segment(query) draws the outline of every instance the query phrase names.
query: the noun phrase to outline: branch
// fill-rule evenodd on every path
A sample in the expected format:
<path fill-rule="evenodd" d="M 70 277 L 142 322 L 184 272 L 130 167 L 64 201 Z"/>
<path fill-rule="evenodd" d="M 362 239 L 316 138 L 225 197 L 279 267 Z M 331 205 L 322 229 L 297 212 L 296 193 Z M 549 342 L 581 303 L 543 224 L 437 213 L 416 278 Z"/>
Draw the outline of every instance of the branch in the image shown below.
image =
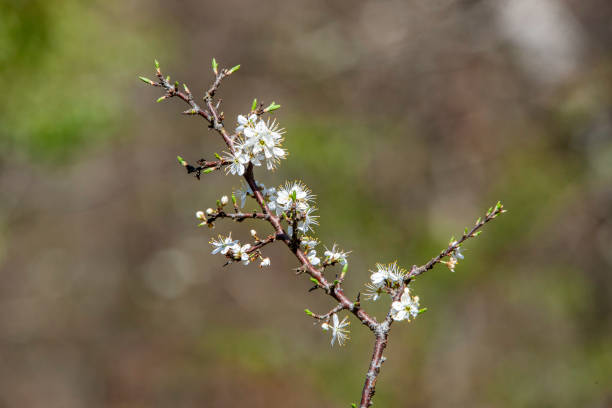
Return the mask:
<path fill-rule="evenodd" d="M 267 245 L 273 242 L 277 239 L 278 239 L 278 236 L 274 235 L 269 235 L 265 240 L 261 241 L 259 241 L 248 250 L 247 249 L 247 253 L 251 253 L 255 251 L 257 251 L 266 245 Z"/>
<path fill-rule="evenodd" d="M 343 304 L 339 303 L 333 308 L 328 312 L 324 314 L 316 314 L 307 309 L 305 310 L 306 314 L 314 318 L 315 319 L 322 321 L 329 321 L 329 320 L 332 315 L 337 313 L 344 309 L 345 309 Z"/>
<path fill-rule="evenodd" d="M 279 217 L 271 213 L 260 190 L 255 181 L 252 164 L 249 164 L 244 176 L 247 183 L 253 192 L 255 199 L 265 213 L 269 214 L 269 219 L 267 220 L 272 226 L 281 240 L 285 243 L 301 264 L 305 272 L 318 282 L 317 285 L 342 305 L 347 310 L 354 314 L 362 323 L 373 331 L 377 329 L 378 323 L 375 318 L 371 316 L 358 305 L 352 302 L 348 298 L 338 286 L 332 288 L 321 272 L 313 266 L 304 253 L 299 247 L 293 247 L 291 238 L 289 237 L 281 226 Z"/>
<path fill-rule="evenodd" d="M 291 239 L 282 227 L 279 218 L 271 213 L 260 190 L 257 185 L 253 172 L 253 166 L 250 162 L 243 177 L 253 192 L 254 196 L 264 213 L 268 215 L 267 221 L 271 224 L 280 240 L 284 242 L 295 255 L 307 274 L 317 281 L 320 288 L 354 314 L 362 323 L 373 331 L 377 329 L 378 323 L 375 318 L 371 316 L 348 298 L 339 287 L 333 287 L 325 278 L 322 273 L 312 265 L 302 250 L 298 247 L 293 247 Z M 210 127 L 217 131 L 223 138 L 229 149 L 233 152 L 233 141 L 223 124 L 223 117 L 218 114 L 217 109 L 212 102 L 212 98 L 216 92 L 222 80 L 229 75 L 232 70 L 224 69 L 217 71 L 213 61 L 213 70 L 215 74 L 215 79 L 204 98 L 206 102 L 208 110 L 204 110 L 195 103 L 189 89 L 185 86 L 185 93 L 178 90 L 178 82 L 171 86 L 169 78 L 164 78 L 156 61 L 156 74 L 159 82 L 154 82 L 145 78 L 140 79 L 154 86 L 163 87 L 167 93 L 157 101 L 176 96 L 190 105 L 192 109 L 187 113 L 201 116 L 208 122 Z M 276 109 L 281 105 L 272 104 L 261 113 Z"/>
<path fill-rule="evenodd" d="M 217 161 L 206 161 L 205 159 L 201 159 L 197 161 L 198 167 L 195 167 L 184 160 L 181 156 L 177 156 L 178 161 L 182 166 L 186 168 L 188 174 L 195 173 L 195 178 L 200 179 L 202 173 L 209 173 L 215 170 L 219 170 L 224 166 L 231 164 L 229 160 L 224 159 L 220 159 Z"/>
<path fill-rule="evenodd" d="M 226 218 L 231 219 L 238 222 L 242 222 L 246 219 L 256 219 L 269 220 L 269 214 L 259 213 L 255 212 L 249 213 L 242 213 L 242 212 L 231 214 L 233 213 L 227 213 L 222 210 L 207 217 L 206 222 L 210 224 L 220 218 Z"/>
<path fill-rule="evenodd" d="M 421 274 L 433 268 L 437 264 L 441 262 L 443 258 L 455 252 L 463 242 L 470 238 L 478 236 L 481 231 L 479 231 L 484 225 L 495 218 L 499 215 L 506 212 L 506 211 L 500 201 L 493 207 L 489 208 L 484 219 L 479 218 L 476 222 L 475 226 L 470 230 L 465 232 L 459 240 L 451 242 L 448 247 L 440 252 L 437 256 L 433 258 L 424 265 L 419 267 L 413 267 L 409 274 L 405 278 L 405 282 L 407 283 L 412 279 Z"/>
<path fill-rule="evenodd" d="M 484 225 L 505 211 L 499 202 L 487 212 L 484 219 L 479 219 L 471 230 L 466 229 L 460 239 L 451 241 L 447 247 L 423 266 L 413 266 L 407 274 L 394 263 L 388 266 L 390 275 L 375 283 L 374 272 L 371 278 L 376 296 L 384 292 L 391 296 L 392 302 L 384 320 L 380 322 L 360 307 L 360 293 L 354 303 L 347 297 L 341 287 L 348 267 L 345 261 L 340 277 L 330 283 L 324 276 L 325 268 L 346 259 L 346 252 L 335 252 L 335 246 L 326 254 L 327 258 L 317 269 L 300 246 L 303 242 L 298 235 L 298 222 L 306 222 L 298 214 L 294 206 L 292 210 L 279 216 L 271 211 L 258 183 L 255 178 L 253 163 L 259 164 L 256 151 L 247 152 L 246 167 L 242 167 L 244 150 L 239 131 L 231 136 L 224 127 L 224 113 L 219 111 L 220 101 L 214 102 L 214 98 L 223 79 L 235 72 L 240 66 L 219 70 L 217 62 L 213 58 L 212 65 L 215 78 L 204 97 L 205 108 L 201 108 L 195 101 L 188 87 L 183 84 L 184 92 L 180 91 L 177 82 L 172 85 L 169 77 L 164 77 L 156 60 L 157 83 L 141 76 L 142 82 L 165 89 L 165 94 L 156 101 L 160 102 L 171 97 L 177 97 L 191 106 L 184 114 L 200 116 L 208 122 L 208 126 L 221 136 L 233 156 L 230 160 L 217 155 L 218 161 L 199 160 L 196 168 L 178 156 L 179 163 L 198 178 L 203 173 L 208 173 L 229 165 L 232 174 L 241 174 L 252 192 L 252 196 L 261 208 L 261 212 L 241 212 L 236 203 L 236 197 L 231 195 L 235 213 L 227 213 L 223 207 L 229 202 L 225 195 L 217 204 L 217 210 L 208 209 L 205 216 L 200 210 L 196 216 L 210 226 L 218 219 L 225 218 L 240 222 L 249 219 L 263 220 L 270 224 L 275 232 L 263 240 L 259 239 L 255 230 L 250 231 L 256 242 L 251 246 L 245 245 L 236 252 L 228 253 L 228 247 L 240 246 L 231 237 L 218 239 L 216 252 L 227 245 L 221 253 L 234 260 L 241 260 L 246 263 L 258 256 L 269 265 L 269 258 L 263 259 L 260 251 L 263 247 L 276 241 L 282 241 L 299 261 L 298 273 L 307 273 L 315 286 L 310 290 L 321 289 L 335 301 L 335 306 L 325 314 L 315 314 L 306 309 L 306 314 L 322 322 L 327 331 L 332 315 L 334 322 L 332 344 L 338 334 L 348 323 L 338 321 L 337 314 L 343 310 L 348 310 L 375 335 L 375 342 L 361 397 L 360 408 L 366 408 L 371 406 L 379 373 L 385 358 L 382 354 L 387 346 L 391 327 L 395 320 L 409 320 L 427 309 L 418 309 L 418 298 L 410 296 L 408 286 L 412 279 L 431 269 L 438 263 L 445 263 L 452 269 L 457 261 L 457 257 L 461 258 L 460 247 L 467 239 L 477 236 Z M 274 102 L 265 108 L 254 99 L 250 114 L 257 118 L 281 107 Z M 292 232 L 291 236 L 283 229 L 282 221 L 287 221 Z M 253 120 L 239 116 L 239 124 L 243 126 Z M 406 309 L 401 317 L 398 313 L 398 307 Z M 285 150 L 281 150 L 277 157 L 284 158 Z M 234 140 L 239 140 L 241 144 L 234 147 Z M 272 124 L 274 133 L 279 128 Z M 444 261 L 444 257 L 450 257 L 450 261 Z M 282 129 L 277 132 L 277 136 L 283 133 Z"/>

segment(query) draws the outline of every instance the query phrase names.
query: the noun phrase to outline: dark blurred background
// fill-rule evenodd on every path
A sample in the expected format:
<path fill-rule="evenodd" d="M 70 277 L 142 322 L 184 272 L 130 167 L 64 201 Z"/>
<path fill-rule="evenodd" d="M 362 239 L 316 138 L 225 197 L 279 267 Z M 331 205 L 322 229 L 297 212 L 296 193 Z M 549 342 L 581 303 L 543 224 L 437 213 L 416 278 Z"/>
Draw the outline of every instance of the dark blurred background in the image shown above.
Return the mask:
<path fill-rule="evenodd" d="M 210 255 L 210 234 L 233 232 L 234 237 L 246 240 L 251 226 L 267 234 L 267 226 L 219 224 L 215 230 L 198 229 L 194 214 L 240 185 L 239 178 L 214 174 L 199 180 L 186 176 L 174 158 L 179 154 L 190 162 L 224 148 L 202 120 L 178 114 L 187 107 L 175 100 L 154 104 L 160 92 L 136 80 L 138 75 L 153 77 L 153 59 L 158 58 L 164 71 L 200 95 L 211 79 L 210 60 L 213 56 L 224 66 L 242 65 L 242 69 L 223 85 L 220 94 L 230 126 L 237 114 L 248 111 L 252 99 L 283 104 L 276 116 L 285 128 L 290 156 L 275 173 L 257 172 L 269 187 L 299 177 L 319 196 L 321 242 L 351 250 L 347 293 L 357 294 L 375 263 L 397 261 L 406 267 L 427 261 L 499 199 L 510 212 L 487 226 L 482 236 L 465 244 L 465 259 L 454 274 L 439 266 L 412 285 L 429 311 L 412 323 L 396 325 L 374 400 L 379 407 L 611 407 L 612 395 L 612 4 L 606 0 L 271 1 L 267 2 L 0 0 L 0 271 L 0 407 L 339 407 L 358 400 L 371 350 L 371 334 L 353 320 L 352 341 L 344 348 L 329 348 L 329 336 L 302 313 L 305 307 L 324 313 L 332 304 L 320 293 L 307 293 L 311 282 L 290 272 L 297 263 L 282 246 L 269 249 L 273 267 L 261 271 L 256 265 L 221 267 L 224 259 Z M 388 304 L 367 305 L 380 316 Z"/>

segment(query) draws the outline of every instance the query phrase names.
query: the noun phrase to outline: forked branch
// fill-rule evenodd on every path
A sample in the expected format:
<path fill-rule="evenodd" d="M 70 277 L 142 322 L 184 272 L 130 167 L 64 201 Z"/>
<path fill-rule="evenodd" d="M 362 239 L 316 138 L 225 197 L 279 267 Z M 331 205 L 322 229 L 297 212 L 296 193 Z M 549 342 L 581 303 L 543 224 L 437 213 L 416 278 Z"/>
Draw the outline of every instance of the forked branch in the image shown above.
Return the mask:
<path fill-rule="evenodd" d="M 390 296 L 392 302 L 384 320 L 379 321 L 362 308 L 360 292 L 353 302 L 341 288 L 348 271 L 348 253 L 337 249 L 336 245 L 326 249 L 322 262 L 316 253 L 317 240 L 307 235 L 318 222 L 310 190 L 300 182 L 288 183 L 278 188 L 267 189 L 255 179 L 254 168 L 261 165 L 273 170 L 286 156 L 282 144 L 284 131 L 275 122 L 265 122 L 261 117 L 281 107 L 274 102 L 266 107 L 254 100 L 248 116 L 238 116 L 238 126 L 235 132 L 228 132 L 224 124 L 224 114 L 219 110 L 220 104 L 215 98 L 221 83 L 239 69 L 239 65 L 229 69 L 220 69 L 214 58 L 212 65 L 214 80 L 203 96 L 203 107 L 198 104 L 189 88 L 184 83 L 181 90 L 178 82 L 170 83 L 170 77 L 164 77 L 156 60 L 156 82 L 140 76 L 141 81 L 165 90 L 158 102 L 176 97 L 190 106 L 183 114 L 202 117 L 223 140 L 228 150 L 223 157 L 215 153 L 216 161 L 198 160 L 195 167 L 179 156 L 179 163 L 199 179 L 201 175 L 223 170 L 228 174 L 243 176 L 245 188 L 240 191 L 241 205 L 232 193 L 233 212 L 226 210 L 230 200 L 226 195 L 217 201 L 216 209 L 210 208 L 196 214 L 202 225 L 213 226 L 215 222 L 226 219 L 239 222 L 250 219 L 270 224 L 274 232 L 261 240 L 254 229 L 250 231 L 254 242 L 243 245 L 229 236 L 212 240 L 213 252 L 223 254 L 231 262 L 249 263 L 259 258 L 261 267 L 270 265 L 270 259 L 263 257 L 262 250 L 268 245 L 281 240 L 300 262 L 296 272 L 307 274 L 313 284 L 311 290 L 319 289 L 333 299 L 334 306 L 325 314 L 317 314 L 305 309 L 307 314 L 321 323 L 321 328 L 332 332 L 332 343 L 344 344 L 348 337 L 348 322 L 346 316 L 341 322 L 337 314 L 347 310 L 374 334 L 374 346 L 363 388 L 359 407 L 364 408 L 371 406 L 379 373 L 385 360 L 384 354 L 393 322 L 405 320 L 410 321 L 427 309 L 419 309 L 419 298 L 410 294 L 409 283 L 441 262 L 453 271 L 459 259 L 463 259 L 460 246 L 468 239 L 477 236 L 484 225 L 505 211 L 499 202 L 492 208 L 457 240 L 452 239 L 448 246 L 423 266 L 413 266 L 408 272 L 394 263 L 386 265 L 378 264 L 371 274 L 364 296 L 373 301 L 382 296 Z M 325 276 L 326 269 L 335 265 L 343 266 L 340 275 L 331 281 Z M 247 197 L 253 198 L 259 207 L 258 211 L 241 210 Z"/>

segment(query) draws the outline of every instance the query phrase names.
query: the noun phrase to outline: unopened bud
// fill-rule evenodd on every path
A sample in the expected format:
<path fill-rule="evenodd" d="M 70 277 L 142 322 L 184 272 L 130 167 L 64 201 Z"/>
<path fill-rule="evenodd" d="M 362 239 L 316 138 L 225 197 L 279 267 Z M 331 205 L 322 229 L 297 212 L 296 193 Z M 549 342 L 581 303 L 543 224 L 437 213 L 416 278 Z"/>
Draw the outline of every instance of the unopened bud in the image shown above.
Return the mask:
<path fill-rule="evenodd" d="M 221 197 L 221 204 L 223 205 L 227 205 L 229 201 L 228 197 L 224 195 L 224 196 Z"/>
<path fill-rule="evenodd" d="M 196 218 L 199 219 L 204 219 L 205 217 L 204 212 L 202 211 L 197 211 L 196 214 Z"/>
<path fill-rule="evenodd" d="M 251 228 L 250 233 L 253 237 L 256 237 L 257 233 L 256 230 L 252 229 Z"/>
<path fill-rule="evenodd" d="M 211 208 L 207 208 L 206 210 L 206 214 L 211 215 L 213 214 L 214 210 Z"/>
<path fill-rule="evenodd" d="M 240 68 L 240 65 L 237 65 L 233 67 L 229 70 L 228 70 L 227 74 L 230 75 L 236 71 Z"/>

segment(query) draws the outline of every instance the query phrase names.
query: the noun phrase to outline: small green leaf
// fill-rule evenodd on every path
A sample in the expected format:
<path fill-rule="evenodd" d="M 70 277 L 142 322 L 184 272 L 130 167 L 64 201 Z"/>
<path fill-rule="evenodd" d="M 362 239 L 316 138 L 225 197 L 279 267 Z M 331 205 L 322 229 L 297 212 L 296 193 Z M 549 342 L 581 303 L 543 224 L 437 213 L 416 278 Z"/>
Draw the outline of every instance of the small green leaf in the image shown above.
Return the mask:
<path fill-rule="evenodd" d="M 464 230 L 464 235 L 467 235 L 468 231 L 468 229 L 466 226 Z"/>
<path fill-rule="evenodd" d="M 351 408 L 357 408 L 357 405 L 355 403 L 351 403 Z"/>
<path fill-rule="evenodd" d="M 169 74 L 166 78 L 166 81 L 169 82 L 170 82 L 170 78 Z"/>
<path fill-rule="evenodd" d="M 213 58 L 212 61 L 212 69 L 215 74 L 218 74 L 218 64 L 215 58 Z"/>
<path fill-rule="evenodd" d="M 233 67 L 228 71 L 228 75 L 230 75 L 236 71 L 240 68 L 240 64 L 237 65 Z"/>
<path fill-rule="evenodd" d="M 189 94 L 191 93 L 189 89 L 186 84 L 183 84 L 183 87 L 186 93 Z"/>
<path fill-rule="evenodd" d="M 198 223 L 198 227 L 201 227 L 207 225 L 207 223 L 205 220 L 203 223 L 202 221 L 199 225 Z"/>
<path fill-rule="evenodd" d="M 218 153 L 214 153 L 215 157 L 219 160 L 223 159 L 221 157 Z"/>
<path fill-rule="evenodd" d="M 314 277 L 310 277 L 310 281 L 317 285 L 319 285 L 319 281 L 315 278 Z"/>
<path fill-rule="evenodd" d="M 280 108 L 282 106 L 273 102 L 269 105 L 269 106 L 264 109 L 264 112 L 271 112 Z"/>
<path fill-rule="evenodd" d="M 348 270 L 348 263 L 346 263 L 343 267 L 341 272 L 342 276 L 346 275 L 346 274 Z"/>
<path fill-rule="evenodd" d="M 305 309 L 304 312 L 309 316 L 313 316 L 313 314 L 309 309 Z"/>
<path fill-rule="evenodd" d="M 233 205 L 236 205 L 237 203 L 237 201 L 234 193 L 233 192 L 231 196 Z"/>
<path fill-rule="evenodd" d="M 429 309 L 425 308 L 423 308 L 419 310 L 418 313 L 419 315 L 427 311 Z"/>
<path fill-rule="evenodd" d="M 476 224 L 480 224 L 482 220 L 482 219 L 483 218 L 479 217 L 476 222 Z"/>
<path fill-rule="evenodd" d="M 177 159 L 181 166 L 185 166 L 184 167 L 188 165 L 188 164 L 181 156 L 177 156 Z"/>
<path fill-rule="evenodd" d="M 252 103 L 251 111 L 255 111 L 255 110 L 257 106 L 257 98 L 255 98 Z"/>
<path fill-rule="evenodd" d="M 203 169 L 203 173 L 207 174 L 212 172 L 213 170 L 214 172 L 214 168 L 208 168 L 204 170 Z"/>
<path fill-rule="evenodd" d="M 154 82 L 149 79 L 145 77 L 141 76 L 137 77 L 142 81 L 148 84 L 154 84 L 152 83 Z"/>
<path fill-rule="evenodd" d="M 166 96 L 162 96 L 155 101 L 158 103 L 164 100 L 165 98 L 166 100 Z"/>

